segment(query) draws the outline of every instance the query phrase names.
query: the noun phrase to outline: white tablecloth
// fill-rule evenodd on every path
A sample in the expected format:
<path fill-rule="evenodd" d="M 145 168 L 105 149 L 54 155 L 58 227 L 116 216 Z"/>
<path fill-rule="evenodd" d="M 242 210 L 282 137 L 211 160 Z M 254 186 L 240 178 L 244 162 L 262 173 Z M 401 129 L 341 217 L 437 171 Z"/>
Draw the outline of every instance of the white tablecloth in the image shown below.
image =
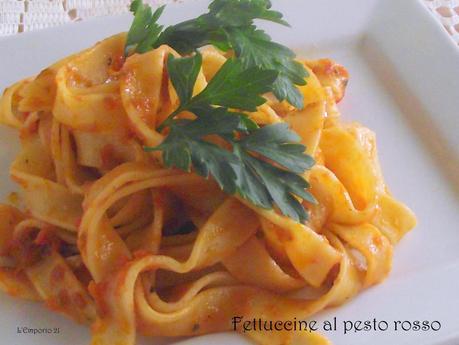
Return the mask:
<path fill-rule="evenodd" d="M 103 16 L 127 12 L 130 0 L 0 0 L 0 35 L 10 35 L 26 31 L 37 30 L 42 28 L 64 24 L 64 23 L 77 20 L 83 20 L 89 17 L 98 16 Z M 426 6 L 431 12 L 445 28 L 459 46 L 459 0 L 423 0 Z M 178 0 L 145 0 L 154 5 L 175 1 Z"/>

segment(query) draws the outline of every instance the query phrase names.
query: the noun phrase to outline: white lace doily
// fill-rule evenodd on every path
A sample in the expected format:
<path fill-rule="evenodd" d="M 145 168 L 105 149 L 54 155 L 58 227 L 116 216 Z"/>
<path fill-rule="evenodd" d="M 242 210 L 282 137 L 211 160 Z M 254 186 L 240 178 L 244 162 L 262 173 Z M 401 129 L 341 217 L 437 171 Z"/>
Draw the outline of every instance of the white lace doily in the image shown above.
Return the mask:
<path fill-rule="evenodd" d="M 0 0 L 0 35 L 10 35 L 20 32 L 29 31 L 62 24 L 68 22 L 95 16 L 103 16 L 127 12 L 130 0 Z M 432 13 L 441 23 L 459 46 L 459 0 L 423 0 Z M 145 0 L 154 5 L 178 0 Z"/>
<path fill-rule="evenodd" d="M 442 24 L 448 32 L 453 38 L 455 42 L 459 45 L 459 0 L 424 0 L 428 8 L 432 11 L 435 16 Z"/>
<path fill-rule="evenodd" d="M 128 12 L 128 8 L 131 0 L 0 0 L 0 35 L 8 35 L 60 25 L 69 22 L 74 21 L 83 20 L 89 17 L 104 16 Z M 182 0 L 145 0 L 145 2 L 155 5 L 179 1 Z"/>

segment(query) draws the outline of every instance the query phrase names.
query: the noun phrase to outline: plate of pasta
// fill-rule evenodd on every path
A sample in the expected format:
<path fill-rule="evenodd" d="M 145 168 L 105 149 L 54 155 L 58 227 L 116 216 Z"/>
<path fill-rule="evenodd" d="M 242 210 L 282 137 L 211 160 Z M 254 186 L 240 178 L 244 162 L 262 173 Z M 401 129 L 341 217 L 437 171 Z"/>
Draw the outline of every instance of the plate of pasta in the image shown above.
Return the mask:
<path fill-rule="evenodd" d="M 457 121 L 459 68 L 459 52 L 417 1 L 301 1 L 233 0 L 193 1 L 156 7 L 134 0 L 128 16 L 99 19 L 1 40 L 1 69 L 0 130 L 0 303 L 2 343 L 96 345 L 252 343 L 271 345 L 286 344 L 457 344 L 459 329 L 457 322 L 459 274 L 457 251 L 459 244 Z M 424 46 L 436 46 L 436 52 L 422 52 Z M 445 64 L 430 64 L 440 55 Z M 413 32 L 423 34 L 417 42 L 412 40 Z"/>

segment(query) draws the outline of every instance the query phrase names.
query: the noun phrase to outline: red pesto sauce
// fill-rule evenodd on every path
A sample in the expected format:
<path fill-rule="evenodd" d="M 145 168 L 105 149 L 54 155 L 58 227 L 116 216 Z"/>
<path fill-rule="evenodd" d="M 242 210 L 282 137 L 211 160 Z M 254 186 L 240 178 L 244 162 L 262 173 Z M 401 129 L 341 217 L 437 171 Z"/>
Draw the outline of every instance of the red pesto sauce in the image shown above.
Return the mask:
<path fill-rule="evenodd" d="M 96 283 L 92 280 L 88 286 L 89 292 L 96 302 L 96 306 L 97 312 L 100 318 L 104 318 L 110 315 L 110 308 L 108 304 L 105 299 L 105 297 L 108 293 L 108 287 L 109 283 L 106 281 Z"/>
<path fill-rule="evenodd" d="M 64 279 L 66 270 L 62 265 L 58 265 L 51 271 L 50 280 L 51 285 L 53 285 L 57 284 Z"/>
<path fill-rule="evenodd" d="M 38 118 L 36 121 L 28 122 L 27 126 L 22 126 L 19 131 L 19 137 L 20 139 L 24 139 L 36 133 L 37 133 L 38 129 L 39 121 Z M 26 119 L 30 114 L 31 113 L 25 113 L 28 115 L 24 118 Z"/>
<path fill-rule="evenodd" d="M 120 107 L 121 106 L 121 102 L 119 98 L 117 97 L 109 96 L 105 96 L 107 97 L 104 97 L 103 101 L 106 108 L 106 109 L 110 110 L 114 110 Z"/>
<path fill-rule="evenodd" d="M 111 58 L 111 62 L 110 66 L 112 71 L 115 72 L 119 72 L 123 66 L 125 61 L 123 53 L 116 53 L 118 54 L 114 54 Z"/>
<path fill-rule="evenodd" d="M 47 307 L 53 310 L 65 312 L 71 316 L 76 317 L 78 321 L 83 321 L 78 312 L 78 310 L 82 310 L 87 306 L 88 302 L 86 296 L 79 290 L 79 286 L 74 284 L 70 277 L 66 279 L 66 274 L 67 268 L 63 265 L 57 265 L 52 271 L 49 278 L 52 291 L 58 291 L 57 294 L 47 299 L 46 303 Z M 74 310 L 76 306 L 77 310 Z"/>

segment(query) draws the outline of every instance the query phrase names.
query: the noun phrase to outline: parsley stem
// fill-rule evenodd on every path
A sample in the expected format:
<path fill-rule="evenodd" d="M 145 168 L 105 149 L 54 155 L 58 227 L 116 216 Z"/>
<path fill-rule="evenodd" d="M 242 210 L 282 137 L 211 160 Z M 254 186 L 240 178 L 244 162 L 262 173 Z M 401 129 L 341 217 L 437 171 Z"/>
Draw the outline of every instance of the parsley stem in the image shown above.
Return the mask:
<path fill-rule="evenodd" d="M 170 125 L 175 117 L 185 109 L 183 106 L 179 106 L 176 110 L 169 115 L 168 116 L 157 128 L 158 132 L 160 132 L 166 127 Z"/>

